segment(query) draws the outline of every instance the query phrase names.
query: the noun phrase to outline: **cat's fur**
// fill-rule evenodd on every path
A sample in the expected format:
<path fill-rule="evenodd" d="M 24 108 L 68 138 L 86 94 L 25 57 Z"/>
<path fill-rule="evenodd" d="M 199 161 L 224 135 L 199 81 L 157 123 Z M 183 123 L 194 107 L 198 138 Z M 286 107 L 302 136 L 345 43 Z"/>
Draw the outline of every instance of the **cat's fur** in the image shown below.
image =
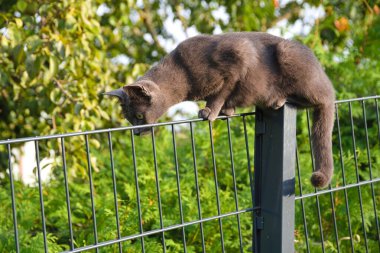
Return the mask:
<path fill-rule="evenodd" d="M 185 40 L 174 50 L 134 83 L 105 94 L 119 97 L 125 117 L 134 125 L 153 123 L 171 106 L 185 100 L 206 100 L 206 108 L 199 110 L 199 117 L 213 121 L 219 114 L 232 115 L 236 106 L 255 106 L 278 109 L 288 101 L 298 107 L 314 107 L 312 135 L 312 140 L 315 157 L 316 170 L 313 174 L 311 180 L 313 185 L 317 187 L 324 187 L 330 182 L 333 172 L 332 146 L 331 139 L 334 120 L 334 106 L 335 94 L 331 83 L 318 61 L 309 48 L 297 42 L 284 39 L 264 33 L 248 32 L 244 33 L 229 33 L 221 35 L 201 35 Z M 148 131 L 149 127 L 135 132 L 137 134 Z"/>

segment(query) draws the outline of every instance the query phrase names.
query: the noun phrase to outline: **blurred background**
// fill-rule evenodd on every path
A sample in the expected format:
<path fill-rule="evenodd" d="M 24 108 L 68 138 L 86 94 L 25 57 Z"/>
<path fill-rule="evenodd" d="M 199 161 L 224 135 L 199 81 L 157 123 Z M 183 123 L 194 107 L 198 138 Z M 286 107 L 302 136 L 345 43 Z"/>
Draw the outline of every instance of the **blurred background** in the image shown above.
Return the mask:
<path fill-rule="evenodd" d="M 0 86 L 0 139 L 49 134 L 61 132 L 87 130 L 128 124 L 121 116 L 120 108 L 116 106 L 116 102 L 103 97 L 100 93 L 132 82 L 186 38 L 201 33 L 214 34 L 235 31 L 261 31 L 301 41 L 311 48 L 324 66 L 337 92 L 337 99 L 379 94 L 380 86 L 380 1 L 376 0 L 296 0 L 272 0 L 250 1 L 240 0 L 218 1 L 214 0 L 190 1 L 163 0 L 159 1 L 135 0 L 124 1 L 76 0 L 49 1 L 45 0 L 0 0 Z"/>

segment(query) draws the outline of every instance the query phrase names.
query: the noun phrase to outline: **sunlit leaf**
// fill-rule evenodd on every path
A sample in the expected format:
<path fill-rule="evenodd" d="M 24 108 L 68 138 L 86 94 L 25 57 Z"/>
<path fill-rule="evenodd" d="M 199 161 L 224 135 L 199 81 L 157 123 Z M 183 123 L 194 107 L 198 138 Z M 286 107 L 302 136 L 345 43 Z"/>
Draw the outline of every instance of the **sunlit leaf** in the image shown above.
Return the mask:
<path fill-rule="evenodd" d="M 17 28 L 21 29 L 23 26 L 23 22 L 20 18 L 16 18 L 15 21 Z"/>

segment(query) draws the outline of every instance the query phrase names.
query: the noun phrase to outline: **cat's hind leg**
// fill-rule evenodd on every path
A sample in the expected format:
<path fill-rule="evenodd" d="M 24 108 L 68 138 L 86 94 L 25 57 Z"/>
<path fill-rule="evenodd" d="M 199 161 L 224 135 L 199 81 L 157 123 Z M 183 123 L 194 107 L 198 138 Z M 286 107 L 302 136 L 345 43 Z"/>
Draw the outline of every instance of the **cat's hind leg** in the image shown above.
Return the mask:
<path fill-rule="evenodd" d="M 219 115 L 230 116 L 232 116 L 235 112 L 235 108 L 233 107 L 227 108 L 223 107 L 225 108 L 221 108 L 223 109 L 221 110 Z"/>
<path fill-rule="evenodd" d="M 276 110 L 284 106 L 286 102 L 286 99 L 284 98 L 280 99 L 279 99 L 274 102 L 271 107 L 275 110 Z"/>

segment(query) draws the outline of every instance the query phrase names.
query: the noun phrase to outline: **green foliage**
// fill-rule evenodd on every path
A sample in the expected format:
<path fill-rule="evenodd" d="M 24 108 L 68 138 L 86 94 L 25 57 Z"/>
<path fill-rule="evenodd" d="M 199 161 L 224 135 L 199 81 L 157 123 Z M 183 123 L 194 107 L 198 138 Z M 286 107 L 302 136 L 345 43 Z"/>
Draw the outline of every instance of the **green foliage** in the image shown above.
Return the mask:
<path fill-rule="evenodd" d="M 304 37 L 297 38 L 311 47 L 325 68 L 327 73 L 332 81 L 337 92 L 337 98 L 340 99 L 352 97 L 365 96 L 378 94 L 380 89 L 379 73 L 380 67 L 380 63 L 377 56 L 379 52 L 380 24 L 380 20 L 379 1 L 323 1 L 322 6 L 326 13 L 325 17 L 317 21 L 309 34 Z M 320 2 L 312 3 L 315 1 L 304 1 L 318 6 Z"/>
<path fill-rule="evenodd" d="M 177 43 L 173 37 L 176 31 L 167 30 L 165 24 L 168 20 L 178 23 L 183 27 L 206 33 L 234 31 L 265 31 L 276 26 L 280 21 L 287 20 L 288 24 L 307 23 L 305 9 L 319 6 L 326 13 L 310 25 L 311 31 L 294 37 L 310 47 L 318 57 L 333 83 L 339 99 L 377 94 L 380 89 L 379 41 L 380 37 L 380 0 L 350 1 L 318 1 L 314 0 L 290 1 L 282 7 L 277 0 L 252 1 L 232 0 L 179 1 L 65 0 L 60 1 L 42 0 L 0 1 L 0 139 L 109 128 L 125 124 L 115 100 L 103 99 L 102 92 L 130 83 L 166 54 L 165 43 Z M 365 252 L 365 230 L 369 249 L 376 252 L 378 248 L 374 203 L 379 214 L 379 186 L 375 182 L 372 195 L 372 185 L 360 186 L 361 193 L 355 188 L 319 196 L 321 214 L 317 212 L 315 196 L 303 200 L 307 224 L 307 238 L 303 224 L 303 210 L 299 199 L 296 204 L 296 248 L 298 252 L 306 251 L 306 240 L 311 252 L 322 252 L 321 233 L 318 226 L 321 221 L 325 252 L 351 252 L 349 226 L 352 233 L 355 252 Z M 372 101 L 366 103 L 366 122 L 361 103 L 353 103 L 351 112 L 347 104 L 338 105 L 340 129 L 335 124 L 334 139 L 335 176 L 331 186 L 341 188 L 344 179 L 347 184 L 379 177 L 380 154 L 378 104 Z M 87 158 L 84 136 L 65 138 L 65 143 L 75 247 L 93 244 L 94 240 Z M 49 251 L 56 252 L 69 249 L 69 233 L 64 186 L 61 139 L 39 142 L 41 158 L 52 158 L 53 177 L 43 188 Z M 89 135 L 90 158 L 99 242 L 117 238 L 112 178 L 106 134 Z M 129 132 L 123 131 L 113 133 L 114 153 L 121 237 L 139 233 L 139 223 L 131 142 Z M 164 227 L 180 223 L 176 175 L 176 166 L 170 129 L 163 127 L 156 132 L 157 158 Z M 15 188 L 19 236 L 22 252 L 39 252 L 44 251 L 38 188 L 15 181 Z M 160 221 L 151 141 L 149 137 L 135 138 L 138 179 L 140 194 L 143 230 L 160 229 Z M 195 139 L 202 214 L 204 218 L 217 214 L 210 142 L 207 122 L 195 124 Z M 198 220 L 198 215 L 190 132 L 184 125 L 176 134 L 177 153 L 184 222 Z M 212 125 L 221 209 L 222 213 L 235 211 L 234 186 L 232 176 L 226 122 L 222 121 Z M 0 252 L 14 252 L 14 240 L 8 171 L 8 157 L 5 146 L 0 146 L 0 210 L 2 214 L 0 218 Z M 239 208 L 251 207 L 243 124 L 240 119 L 232 119 L 231 131 Z M 314 191 L 309 182 L 312 167 L 306 114 L 301 113 L 298 120 L 297 138 L 303 195 Z M 236 252 L 240 249 L 236 216 L 222 219 L 226 252 Z M 207 251 L 220 252 L 219 221 L 209 221 L 203 225 Z M 186 227 L 186 242 L 188 252 L 201 252 L 200 225 Z M 247 252 L 251 246 L 252 226 L 250 214 L 240 214 L 243 249 Z M 181 228 L 165 232 L 166 245 L 169 252 L 183 251 Z M 145 247 L 149 253 L 161 250 L 160 235 L 145 237 Z M 141 251 L 140 239 L 122 242 L 123 252 Z M 253 123 L 251 119 L 248 125 L 251 165 L 253 152 Z M 334 206 L 339 244 L 335 243 L 335 226 L 331 202 Z M 117 244 L 100 249 L 105 252 L 118 252 Z M 101 15 L 96 14 L 101 3 L 109 9 Z M 127 64 L 120 64 L 114 60 L 121 56 L 128 59 Z M 352 136 L 351 114 L 355 140 L 355 149 Z M 338 153 L 340 144 L 343 148 L 343 154 Z"/>

